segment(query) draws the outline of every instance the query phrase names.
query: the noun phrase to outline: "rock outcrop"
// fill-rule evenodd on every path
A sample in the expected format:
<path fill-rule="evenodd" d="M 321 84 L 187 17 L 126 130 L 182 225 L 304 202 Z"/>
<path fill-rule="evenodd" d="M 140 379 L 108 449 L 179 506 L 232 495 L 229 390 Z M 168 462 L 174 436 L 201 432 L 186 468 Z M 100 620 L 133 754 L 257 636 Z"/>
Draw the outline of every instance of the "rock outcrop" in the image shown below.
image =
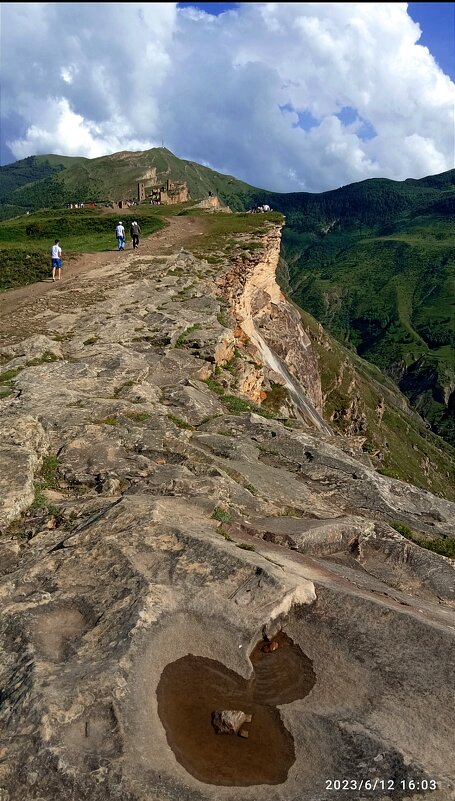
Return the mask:
<path fill-rule="evenodd" d="M 454 563 L 403 538 L 392 525 L 398 521 L 424 536 L 455 536 L 455 504 L 375 472 L 348 437 L 335 436 L 321 415 L 321 391 L 316 359 L 295 312 L 282 297 L 274 277 L 279 255 L 280 227 L 264 221 L 246 260 L 235 247 L 223 264 L 210 264 L 185 251 L 157 259 L 134 255 L 49 291 L 39 309 L 30 308 L 25 339 L 3 345 L 2 365 L 10 393 L 0 401 L 3 442 L 0 450 L 1 516 L 0 798 L 4 801 L 257 801 L 323 801 L 334 798 L 333 781 L 357 782 L 349 798 L 402 799 L 414 797 L 443 801 L 454 798 Z M 277 778 L 236 786 L 223 778 L 222 765 L 213 784 L 191 775 L 161 723 L 156 692 L 166 666 L 189 655 L 218 662 L 248 681 L 254 672 L 249 656 L 264 631 L 272 639 L 281 628 L 302 650 L 314 677 L 306 695 L 279 693 L 277 703 L 287 763 Z M 246 739 L 212 736 L 219 742 L 255 748 L 254 716 Z M 215 708 L 236 710 L 234 698 Z M 268 665 L 283 652 L 265 654 Z"/>

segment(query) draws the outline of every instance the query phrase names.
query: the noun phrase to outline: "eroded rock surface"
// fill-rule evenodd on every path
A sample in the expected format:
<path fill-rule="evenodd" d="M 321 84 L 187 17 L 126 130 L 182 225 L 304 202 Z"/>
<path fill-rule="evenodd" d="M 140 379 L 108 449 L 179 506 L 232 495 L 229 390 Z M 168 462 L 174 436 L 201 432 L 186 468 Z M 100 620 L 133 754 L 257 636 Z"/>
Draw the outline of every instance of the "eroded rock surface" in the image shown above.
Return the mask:
<path fill-rule="evenodd" d="M 247 680 L 253 671 L 249 655 L 264 629 L 271 640 L 282 627 L 311 660 L 316 681 L 307 695 L 276 700 L 282 721 L 292 740 L 292 758 L 276 783 L 258 783 L 263 801 L 323 801 L 334 798 L 328 780 L 378 780 L 374 795 L 355 791 L 350 798 L 398 799 L 414 797 L 409 782 L 437 781 L 437 789 L 417 797 L 445 801 L 454 797 L 454 563 L 403 538 L 390 524 L 400 521 L 425 537 L 455 535 L 455 504 L 375 472 L 352 441 L 335 436 L 321 416 L 321 388 L 310 343 L 273 279 L 279 252 L 279 228 L 272 226 L 256 236 L 257 249 L 248 261 L 211 265 L 184 251 L 160 258 L 128 257 L 48 292 L 41 308 L 29 311 L 27 339 L 2 345 L 2 363 L 11 391 L 0 402 L 3 437 L 0 453 L 1 524 L 0 797 L 5 801 L 206 801 L 258 801 L 258 785 L 230 787 L 199 780 L 183 767 L 170 747 L 158 711 L 156 691 L 166 666 L 188 655 L 217 661 Z M 263 657 L 273 661 L 281 648 Z"/>

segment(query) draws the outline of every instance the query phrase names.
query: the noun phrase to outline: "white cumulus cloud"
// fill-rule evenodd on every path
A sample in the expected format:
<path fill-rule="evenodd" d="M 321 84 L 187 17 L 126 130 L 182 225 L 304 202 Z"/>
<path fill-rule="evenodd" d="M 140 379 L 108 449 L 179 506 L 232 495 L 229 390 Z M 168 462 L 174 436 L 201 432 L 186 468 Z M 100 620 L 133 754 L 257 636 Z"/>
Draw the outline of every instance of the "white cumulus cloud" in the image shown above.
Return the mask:
<path fill-rule="evenodd" d="M 280 191 L 321 191 L 370 177 L 383 176 L 401 180 L 441 172 L 455 166 L 454 120 L 455 86 L 437 65 L 428 49 L 419 45 L 420 30 L 407 13 L 407 3 L 245 3 L 217 17 L 192 9 L 180 9 L 173 3 L 88 4 L 5 3 L 2 12 L 2 112 L 6 141 L 14 158 L 49 152 L 93 157 L 125 149 L 142 150 L 163 143 L 176 154 L 233 174 L 255 185 Z"/>

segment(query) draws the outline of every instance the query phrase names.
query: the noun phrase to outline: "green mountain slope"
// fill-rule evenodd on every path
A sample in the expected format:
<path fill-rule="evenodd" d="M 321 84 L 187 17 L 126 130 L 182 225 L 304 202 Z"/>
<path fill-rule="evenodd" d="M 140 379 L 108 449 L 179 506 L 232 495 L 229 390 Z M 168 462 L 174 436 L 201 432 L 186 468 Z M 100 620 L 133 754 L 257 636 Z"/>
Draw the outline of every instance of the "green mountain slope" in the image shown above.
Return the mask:
<path fill-rule="evenodd" d="M 373 179 L 319 195 L 297 194 L 287 195 L 267 194 L 272 206 L 286 214 L 287 222 L 283 238 L 283 254 L 288 266 L 292 299 L 313 315 L 340 341 L 377 366 L 395 380 L 416 408 L 431 424 L 434 430 L 455 445 L 455 229 L 453 223 L 455 208 L 455 169 L 439 176 L 401 182 Z"/>
<path fill-rule="evenodd" d="M 93 159 L 70 159 L 67 165 L 59 161 L 60 156 L 33 157 L 0 169 L 0 178 L 4 183 L 4 191 L 0 200 L 18 210 L 34 210 L 59 207 L 71 202 L 110 201 L 137 197 L 137 184 L 151 168 L 156 167 L 159 183 L 168 179 L 187 182 L 192 200 L 199 200 L 207 196 L 208 191 L 212 191 L 235 210 L 243 210 L 253 192 L 257 190 L 231 176 L 224 175 L 196 163 L 179 159 L 165 148 L 155 148 L 150 150 L 136 153 L 122 152 Z M 22 181 L 12 179 L 13 174 L 32 176 Z"/>
<path fill-rule="evenodd" d="M 324 418 L 331 422 L 332 427 L 341 433 L 364 439 L 362 447 L 379 473 L 403 480 L 439 495 L 455 500 L 455 449 L 427 428 L 424 421 L 407 403 L 395 384 L 376 367 L 359 357 L 325 332 L 320 324 L 308 312 L 300 311 L 303 323 L 317 354 L 323 394 Z"/>
<path fill-rule="evenodd" d="M 34 183 L 43 181 L 48 178 L 86 160 L 81 157 L 71 157 L 52 155 L 45 155 L 41 156 L 32 156 L 14 163 L 0 167 L 0 219 L 4 219 L 18 214 L 23 213 L 22 204 L 16 201 L 16 190 Z"/>

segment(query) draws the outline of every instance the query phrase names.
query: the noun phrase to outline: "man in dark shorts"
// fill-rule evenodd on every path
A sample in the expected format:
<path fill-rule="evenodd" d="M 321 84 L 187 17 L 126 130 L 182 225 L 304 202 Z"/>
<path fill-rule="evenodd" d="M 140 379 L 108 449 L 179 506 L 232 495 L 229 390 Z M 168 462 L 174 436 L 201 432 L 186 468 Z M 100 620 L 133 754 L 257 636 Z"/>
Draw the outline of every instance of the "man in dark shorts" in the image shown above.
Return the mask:
<path fill-rule="evenodd" d="M 57 270 L 57 280 L 60 280 L 61 277 L 62 261 L 61 262 L 62 251 L 59 245 L 59 241 L 57 238 L 51 250 L 52 264 L 52 280 L 55 281 L 56 280 L 55 275 Z"/>

